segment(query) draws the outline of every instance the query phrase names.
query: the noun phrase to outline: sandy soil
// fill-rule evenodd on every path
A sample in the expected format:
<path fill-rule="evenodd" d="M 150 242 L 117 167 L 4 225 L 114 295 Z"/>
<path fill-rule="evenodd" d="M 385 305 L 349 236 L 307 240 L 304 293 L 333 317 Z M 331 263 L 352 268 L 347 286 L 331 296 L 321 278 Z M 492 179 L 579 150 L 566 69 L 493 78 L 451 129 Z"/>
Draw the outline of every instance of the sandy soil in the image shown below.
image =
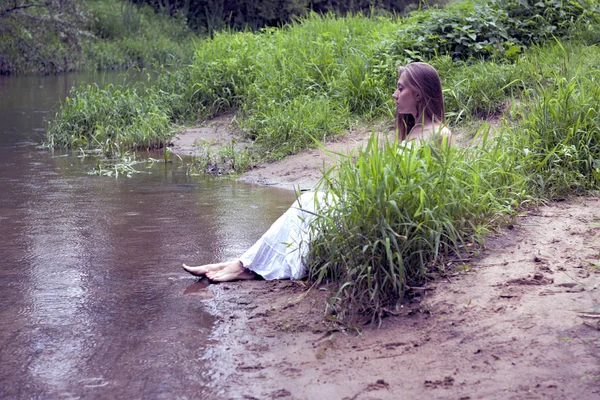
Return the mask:
<path fill-rule="evenodd" d="M 332 165 L 338 157 L 338 154 L 348 154 L 366 145 L 370 137 L 372 129 L 378 135 L 391 137 L 394 125 L 379 122 L 369 127 L 362 127 L 354 129 L 325 144 L 325 150 L 320 148 L 310 149 L 276 162 L 263 164 L 243 174 L 238 180 L 245 182 L 267 186 L 271 186 L 293 190 L 314 188 L 321 177 L 323 169 Z M 205 123 L 200 126 L 183 131 L 174 139 L 172 148 L 174 152 L 182 155 L 203 156 L 207 151 L 215 153 L 224 146 L 230 146 L 233 140 L 237 149 L 249 145 L 249 142 L 236 133 L 232 126 L 235 117 L 231 115 L 224 115 Z"/>
<path fill-rule="evenodd" d="M 407 398 L 446 399 L 600 399 L 600 200 L 596 198 L 576 198 L 568 201 L 551 204 L 521 215 L 506 229 L 489 238 L 484 251 L 464 264 L 456 264 L 448 276 L 430 283 L 405 305 L 400 315 L 385 318 L 380 328 L 344 326 L 324 318 L 324 306 L 328 291 L 306 288 L 302 281 L 252 281 L 207 285 L 204 279 L 190 285 L 186 293 L 196 295 L 219 316 L 213 350 L 205 356 L 214 365 L 210 380 L 220 398 L 253 399 L 392 399 Z M 285 160 L 265 177 L 268 166 L 262 169 L 263 183 L 297 182 L 293 171 L 282 180 L 281 171 L 292 166 Z M 307 177 L 314 166 L 300 163 L 294 167 Z M 306 156 L 302 159 L 312 161 L 320 156 Z M 349 143 L 359 143 L 361 139 L 354 138 Z"/>

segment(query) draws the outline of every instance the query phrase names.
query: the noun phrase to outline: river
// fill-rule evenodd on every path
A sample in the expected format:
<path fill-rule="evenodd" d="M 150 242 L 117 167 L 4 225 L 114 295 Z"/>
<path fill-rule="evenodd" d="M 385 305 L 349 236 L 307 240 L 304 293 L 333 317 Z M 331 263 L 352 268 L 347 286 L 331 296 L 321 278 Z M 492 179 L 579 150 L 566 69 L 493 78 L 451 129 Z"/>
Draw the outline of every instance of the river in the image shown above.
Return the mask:
<path fill-rule="evenodd" d="M 88 175 L 96 160 L 68 152 L 47 150 L 38 146 L 43 139 L 44 119 L 51 118 L 58 102 L 65 97 L 72 86 L 84 82 L 113 83 L 125 80 L 121 73 L 0 77 L 0 399 L 141 398 L 145 399 L 218 398 L 212 381 L 211 358 L 220 356 L 209 350 L 216 339 L 211 334 L 216 317 L 211 314 L 210 293 L 205 282 L 186 274 L 180 267 L 181 263 L 199 264 L 228 259 L 240 254 L 255 241 L 295 198 L 292 192 L 238 183 L 232 180 L 188 176 L 185 163 L 141 165 L 142 173 L 118 178 Z"/>

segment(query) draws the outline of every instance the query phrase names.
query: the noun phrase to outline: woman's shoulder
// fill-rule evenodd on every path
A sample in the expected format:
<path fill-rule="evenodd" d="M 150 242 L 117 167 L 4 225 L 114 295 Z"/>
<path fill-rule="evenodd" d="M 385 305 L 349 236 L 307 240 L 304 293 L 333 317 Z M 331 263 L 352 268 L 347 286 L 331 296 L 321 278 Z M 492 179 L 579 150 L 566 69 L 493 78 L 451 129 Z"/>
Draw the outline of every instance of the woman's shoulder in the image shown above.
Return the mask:
<path fill-rule="evenodd" d="M 438 137 L 451 137 L 452 133 L 450 129 L 444 124 L 438 124 L 436 123 L 430 127 L 429 135 L 431 136 Z"/>
<path fill-rule="evenodd" d="M 448 127 L 444 125 L 440 125 L 437 131 L 440 136 L 446 136 L 450 137 L 452 136 L 452 132 L 451 131 Z"/>
<path fill-rule="evenodd" d="M 450 129 L 446 125 L 440 124 L 436 124 L 425 127 L 425 129 L 421 131 L 421 135 L 415 137 L 416 140 L 427 143 L 432 142 L 439 141 L 441 142 L 443 138 L 447 138 L 450 142 L 452 138 L 452 133 Z"/>

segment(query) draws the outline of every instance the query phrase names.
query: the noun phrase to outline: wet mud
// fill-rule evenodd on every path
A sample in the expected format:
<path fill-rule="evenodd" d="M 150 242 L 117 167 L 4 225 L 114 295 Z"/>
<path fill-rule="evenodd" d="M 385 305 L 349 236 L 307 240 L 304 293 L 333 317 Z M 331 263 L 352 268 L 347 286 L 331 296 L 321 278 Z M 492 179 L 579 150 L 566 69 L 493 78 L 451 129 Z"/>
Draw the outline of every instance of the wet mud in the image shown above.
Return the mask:
<path fill-rule="evenodd" d="M 596 198 L 578 198 L 532 210 L 516 219 L 511 227 L 489 239 L 486 249 L 467 263 L 458 265 L 445 276 L 431 282 L 396 315 L 384 319 L 381 328 L 338 324 L 325 318 L 325 302 L 328 292 L 313 289 L 307 292 L 303 282 L 236 282 L 209 286 L 217 314 L 217 350 L 226 356 L 214 360 L 219 395 L 228 398 L 260 399 L 269 398 L 294 399 L 388 399 L 411 398 L 453 399 L 600 399 L 600 201 Z"/>

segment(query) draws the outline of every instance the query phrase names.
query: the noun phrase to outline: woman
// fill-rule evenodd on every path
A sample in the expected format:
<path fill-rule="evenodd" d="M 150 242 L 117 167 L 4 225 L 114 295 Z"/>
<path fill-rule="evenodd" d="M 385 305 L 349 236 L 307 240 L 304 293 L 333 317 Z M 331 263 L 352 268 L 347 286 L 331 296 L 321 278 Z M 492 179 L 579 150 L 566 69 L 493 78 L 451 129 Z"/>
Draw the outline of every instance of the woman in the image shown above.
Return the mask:
<path fill-rule="evenodd" d="M 448 140 L 448 144 L 451 144 L 451 132 L 445 125 L 445 112 L 440 78 L 436 70 L 429 63 L 415 62 L 399 68 L 398 75 L 397 89 L 392 96 L 396 102 L 396 126 L 399 140 L 408 142 L 417 140 L 423 142 L 430 142 L 436 140 L 442 141 L 445 136 Z"/>
<path fill-rule="evenodd" d="M 185 270 L 194 275 L 204 275 L 212 280 L 221 282 L 242 279 L 254 279 L 258 274 L 267 280 L 276 279 L 300 279 L 307 273 L 303 260 L 307 253 L 310 240 L 310 223 L 314 218 L 318 203 L 322 204 L 327 200 L 323 192 L 309 192 L 303 194 L 269 229 L 257 242 L 238 259 L 223 263 L 211 264 L 193 267 L 182 264 Z M 451 132 L 445 125 L 444 106 L 440 79 L 436 70 L 427 63 L 415 62 L 399 68 L 397 89 L 392 96 L 396 102 L 396 125 L 399 140 L 406 143 L 421 142 L 442 142 L 445 136 L 451 144 Z"/>

